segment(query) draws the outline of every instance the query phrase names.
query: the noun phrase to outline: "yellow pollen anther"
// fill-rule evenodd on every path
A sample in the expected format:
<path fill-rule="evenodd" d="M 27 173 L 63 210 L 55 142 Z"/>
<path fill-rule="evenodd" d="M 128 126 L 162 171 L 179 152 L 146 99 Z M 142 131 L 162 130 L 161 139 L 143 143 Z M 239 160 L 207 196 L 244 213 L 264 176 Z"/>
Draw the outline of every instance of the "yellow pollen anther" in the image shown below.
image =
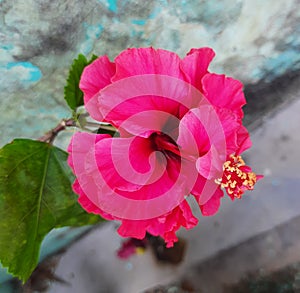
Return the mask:
<path fill-rule="evenodd" d="M 228 160 L 223 164 L 223 174 L 222 178 L 215 179 L 215 183 L 221 185 L 222 188 L 225 188 L 228 194 L 240 199 L 245 190 L 252 190 L 257 180 L 256 175 L 248 166 L 246 166 L 244 161 L 240 156 L 230 155 Z"/>
<path fill-rule="evenodd" d="M 236 188 L 235 187 L 237 183 L 238 182 L 234 181 L 230 183 L 230 187 L 232 188 Z"/>

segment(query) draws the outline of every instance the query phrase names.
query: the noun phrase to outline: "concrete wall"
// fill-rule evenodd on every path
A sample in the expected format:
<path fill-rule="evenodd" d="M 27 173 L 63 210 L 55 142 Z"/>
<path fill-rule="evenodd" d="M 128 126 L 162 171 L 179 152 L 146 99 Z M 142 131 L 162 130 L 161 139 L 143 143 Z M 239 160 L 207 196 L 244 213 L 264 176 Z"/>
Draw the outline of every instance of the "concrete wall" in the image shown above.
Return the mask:
<path fill-rule="evenodd" d="M 88 55 L 94 53 L 98 55 L 107 54 L 112 58 L 128 47 L 155 46 L 175 51 L 182 56 L 192 47 L 210 46 L 215 49 L 217 56 L 211 68 L 221 73 L 225 73 L 240 79 L 247 84 L 271 80 L 287 72 L 300 69 L 300 17 L 299 0 L 190 0 L 152 0 L 148 1 L 118 0 L 0 0 L 0 70 L 1 146 L 16 136 L 37 137 L 56 124 L 59 119 L 70 116 L 63 98 L 63 88 L 69 65 L 79 52 Z"/>

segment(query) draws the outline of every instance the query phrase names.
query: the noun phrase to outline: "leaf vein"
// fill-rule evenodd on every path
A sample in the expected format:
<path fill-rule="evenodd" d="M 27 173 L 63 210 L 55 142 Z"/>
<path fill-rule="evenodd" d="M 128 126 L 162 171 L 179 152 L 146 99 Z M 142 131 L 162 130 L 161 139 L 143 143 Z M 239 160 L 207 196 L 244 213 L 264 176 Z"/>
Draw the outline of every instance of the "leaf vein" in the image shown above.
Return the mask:
<path fill-rule="evenodd" d="M 40 222 L 41 207 L 41 203 L 43 195 L 46 180 L 49 164 L 49 160 L 51 151 L 50 147 L 47 152 L 47 154 L 45 162 L 43 175 L 41 183 L 41 187 L 40 187 L 38 200 L 37 207 L 37 215 L 35 231 L 34 235 L 34 239 L 36 239 L 37 238 Z"/>

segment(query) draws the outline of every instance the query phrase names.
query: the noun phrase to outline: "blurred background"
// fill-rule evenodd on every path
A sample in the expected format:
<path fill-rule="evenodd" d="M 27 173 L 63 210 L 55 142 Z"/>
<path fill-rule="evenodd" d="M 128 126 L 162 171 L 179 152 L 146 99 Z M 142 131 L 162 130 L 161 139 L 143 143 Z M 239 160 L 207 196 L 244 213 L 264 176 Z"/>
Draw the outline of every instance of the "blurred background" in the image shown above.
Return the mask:
<path fill-rule="evenodd" d="M 215 50 L 216 56 L 210 67 L 211 71 L 231 76 L 243 82 L 248 103 L 245 109 L 245 123 L 251 131 L 253 147 L 245 156 L 246 161 L 257 173 L 265 175 L 265 179 L 258 183 L 254 192 L 249 192 L 240 200 L 233 202 L 224 197 L 220 211 L 216 216 L 204 218 L 195 206 L 195 214 L 199 219 L 199 225 L 192 231 L 180 231 L 181 242 L 170 254 L 166 253 L 160 244 L 154 243 L 141 255 L 136 255 L 122 261 L 115 255 L 122 241 L 115 231 L 116 223 L 107 223 L 93 228 L 52 231 L 43 244 L 41 264 L 28 283 L 23 288 L 0 267 L 0 292 L 34 292 L 38 291 L 72 293 L 89 292 L 93 293 L 178 292 L 300 292 L 300 86 L 300 0 L 151 0 L 147 1 L 119 0 L 0 0 L 0 87 L 1 127 L 0 146 L 4 145 L 16 137 L 38 138 L 64 118 L 71 116 L 63 97 L 63 89 L 70 65 L 80 52 L 87 56 L 107 54 L 112 59 L 127 47 L 156 47 L 174 51 L 182 57 L 193 47 L 209 46 Z M 59 135 L 56 144 L 65 149 L 72 131 Z"/>

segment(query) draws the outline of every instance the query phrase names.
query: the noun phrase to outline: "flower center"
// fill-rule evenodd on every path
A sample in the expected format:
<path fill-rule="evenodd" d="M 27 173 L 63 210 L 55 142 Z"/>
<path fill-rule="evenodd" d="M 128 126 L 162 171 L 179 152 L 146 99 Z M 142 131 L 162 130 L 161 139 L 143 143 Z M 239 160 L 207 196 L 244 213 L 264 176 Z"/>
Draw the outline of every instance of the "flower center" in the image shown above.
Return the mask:
<path fill-rule="evenodd" d="M 252 171 L 250 167 L 245 165 L 245 163 L 241 157 L 241 156 L 230 155 L 229 160 L 226 161 L 223 166 L 223 174 L 222 178 L 216 179 L 215 182 L 221 185 L 221 187 L 225 189 L 229 196 L 233 198 L 241 198 L 241 197 L 245 190 L 252 190 L 258 178 L 257 178 L 256 174 Z"/>
<path fill-rule="evenodd" d="M 154 150 L 164 152 L 162 153 L 169 152 L 170 152 L 176 155 L 180 156 L 180 152 L 178 147 L 175 141 L 169 136 L 168 135 L 161 132 L 156 132 L 152 134 L 151 134 L 150 138 L 152 142 L 153 148 Z"/>

